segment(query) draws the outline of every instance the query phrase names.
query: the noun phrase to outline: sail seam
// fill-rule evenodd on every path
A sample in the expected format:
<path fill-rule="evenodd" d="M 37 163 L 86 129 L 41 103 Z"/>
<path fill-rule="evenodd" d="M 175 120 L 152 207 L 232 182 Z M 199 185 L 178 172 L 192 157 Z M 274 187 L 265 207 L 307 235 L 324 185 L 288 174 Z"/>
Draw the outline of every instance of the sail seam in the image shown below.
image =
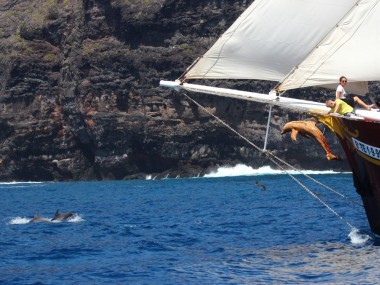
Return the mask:
<path fill-rule="evenodd" d="M 305 78 L 305 79 L 300 87 L 304 87 L 304 83 L 308 81 L 321 67 L 326 61 L 330 58 L 346 43 L 354 36 L 363 23 L 370 13 L 378 3 L 377 3 L 371 7 L 366 13 L 365 17 L 362 18 L 360 23 L 357 26 L 354 32 L 352 32 L 350 36 L 337 47 L 332 47 L 327 51 L 323 54 L 325 55 L 330 53 L 328 52 L 335 49 L 335 51 L 325 58 L 320 62 L 318 67 L 314 68 L 315 65 L 308 69 L 310 69 L 314 70 L 309 76 Z M 343 39 L 345 35 L 343 35 L 341 39 Z M 319 62 L 314 63 L 317 65 L 318 63 Z M 340 27 L 338 26 L 336 29 L 337 29 Z"/>
<path fill-rule="evenodd" d="M 331 30 L 329 30 L 319 43 L 313 48 L 310 51 L 297 65 L 293 67 L 291 71 L 281 80 L 277 90 L 281 90 L 281 86 L 285 83 L 304 61 L 312 54 L 314 50 L 318 49 L 321 45 L 328 37 L 330 35 L 336 30 L 338 29 L 340 25 L 347 17 L 349 15 L 356 9 L 363 0 L 358 0 L 352 7 L 337 23 Z M 302 85 L 310 78 L 310 76 L 305 80 L 304 80 L 301 86 L 298 87 L 302 88 L 300 87 L 306 87 Z"/>

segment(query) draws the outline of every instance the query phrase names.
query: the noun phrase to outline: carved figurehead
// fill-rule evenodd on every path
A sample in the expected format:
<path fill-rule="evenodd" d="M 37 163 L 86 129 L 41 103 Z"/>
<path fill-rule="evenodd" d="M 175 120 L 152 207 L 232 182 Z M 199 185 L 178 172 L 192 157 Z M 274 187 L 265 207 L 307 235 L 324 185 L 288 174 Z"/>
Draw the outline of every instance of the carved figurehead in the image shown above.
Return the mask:
<path fill-rule="evenodd" d="M 319 143 L 325 151 L 326 153 L 326 158 L 329 160 L 335 159 L 336 160 L 342 160 L 337 156 L 333 154 L 332 154 L 330 150 L 326 140 L 322 133 L 316 126 L 317 121 L 313 120 L 314 121 L 293 121 L 286 124 L 281 132 L 281 134 L 283 134 L 291 131 L 291 137 L 293 141 L 296 141 L 297 135 L 299 133 L 303 136 L 307 138 L 312 137 L 317 141 L 319 142 Z"/>

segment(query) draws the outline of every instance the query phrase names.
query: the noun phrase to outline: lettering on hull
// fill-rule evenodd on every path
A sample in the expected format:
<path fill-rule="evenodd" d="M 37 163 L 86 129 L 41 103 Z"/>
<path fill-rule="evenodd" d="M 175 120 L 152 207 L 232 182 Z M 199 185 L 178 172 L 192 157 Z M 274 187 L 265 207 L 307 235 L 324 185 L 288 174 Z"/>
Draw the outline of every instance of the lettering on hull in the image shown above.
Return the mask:
<path fill-rule="evenodd" d="M 354 138 L 352 138 L 355 148 L 360 152 L 377 160 L 380 160 L 380 148 L 369 145 L 362 142 Z"/>

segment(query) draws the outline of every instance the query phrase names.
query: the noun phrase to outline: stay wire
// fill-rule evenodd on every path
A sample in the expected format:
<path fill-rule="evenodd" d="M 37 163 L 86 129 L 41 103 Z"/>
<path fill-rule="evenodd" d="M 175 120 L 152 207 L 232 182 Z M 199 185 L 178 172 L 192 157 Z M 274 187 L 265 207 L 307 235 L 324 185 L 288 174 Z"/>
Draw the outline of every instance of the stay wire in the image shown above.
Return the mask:
<path fill-rule="evenodd" d="M 186 94 L 184 92 L 184 96 L 185 96 L 194 103 L 201 108 L 210 115 L 212 116 L 222 124 L 228 128 L 233 132 L 243 139 L 252 146 L 262 153 L 264 153 L 268 156 L 269 155 L 276 159 L 285 165 L 296 171 L 314 182 L 327 189 L 334 193 L 351 202 L 361 207 L 363 207 L 363 205 L 353 200 L 338 192 L 326 185 L 318 181 L 307 174 L 301 171 L 280 158 L 273 154 L 272 152 L 263 150 L 250 141 L 228 125 L 223 121 L 211 113 L 193 99 Z"/>
<path fill-rule="evenodd" d="M 316 194 L 311 191 L 297 179 L 285 169 L 278 163 L 276 162 L 271 158 L 267 154 L 268 159 L 269 159 L 278 166 L 286 173 L 298 184 L 321 203 L 328 209 L 344 222 L 353 230 L 356 228 L 352 226 L 352 225 L 336 212 L 327 204 L 322 200 L 318 197 L 317 198 Z"/>
<path fill-rule="evenodd" d="M 269 151 L 267 151 L 267 154 L 273 156 L 273 158 L 277 159 L 278 160 L 282 163 L 303 175 L 308 178 L 314 182 L 327 189 L 338 195 L 347 200 L 361 207 L 365 207 L 363 205 L 353 200 L 338 192 L 326 185 L 318 181 L 307 174 L 297 169 L 293 166 L 289 164 Z"/>
<path fill-rule="evenodd" d="M 274 159 L 276 159 L 312 180 L 322 186 L 332 190 L 335 193 L 340 195 L 353 202 L 357 204 L 355 201 L 349 199 L 343 195 L 337 192 L 326 186 L 309 176 L 303 173 L 279 158 L 272 153 L 268 151 L 264 151 L 252 142 L 238 132 L 218 117 L 209 111 L 196 101 L 186 94 L 182 93 L 186 98 L 195 104 L 199 107 L 204 111 L 214 118 L 220 123 L 244 140 L 249 144 L 255 148 L 260 152 L 266 155 L 266 157 L 279 167 L 298 184 L 327 208 L 344 222 L 352 229 L 356 229 L 351 224 L 342 217 L 323 201 L 318 197 L 297 179 L 291 174 L 280 164 Z M 361 206 L 363 205 L 358 204 Z"/>

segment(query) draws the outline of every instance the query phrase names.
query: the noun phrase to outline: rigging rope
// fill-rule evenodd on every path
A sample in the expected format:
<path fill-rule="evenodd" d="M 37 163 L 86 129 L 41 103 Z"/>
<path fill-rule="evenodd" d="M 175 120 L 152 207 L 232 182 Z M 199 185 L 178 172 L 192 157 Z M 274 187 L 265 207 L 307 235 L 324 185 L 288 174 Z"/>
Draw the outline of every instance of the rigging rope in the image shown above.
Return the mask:
<path fill-rule="evenodd" d="M 269 151 L 265 151 L 263 150 L 237 131 L 230 126 L 218 117 L 213 114 L 200 104 L 185 93 L 182 93 L 185 97 L 191 101 L 199 107 L 204 111 L 214 118 L 220 123 L 226 127 L 260 152 L 266 155 L 266 157 L 279 167 L 288 175 L 298 184 L 327 208 L 344 222 L 352 229 L 356 229 L 351 224 L 342 217 L 323 201 L 304 185 L 296 178 L 290 173 L 280 164 L 276 160 L 280 161 L 280 162 L 298 172 L 318 184 L 352 202 L 358 205 L 363 207 L 364 206 L 352 200 L 340 193 L 334 190 L 318 181 L 306 174 L 287 163 Z"/>

